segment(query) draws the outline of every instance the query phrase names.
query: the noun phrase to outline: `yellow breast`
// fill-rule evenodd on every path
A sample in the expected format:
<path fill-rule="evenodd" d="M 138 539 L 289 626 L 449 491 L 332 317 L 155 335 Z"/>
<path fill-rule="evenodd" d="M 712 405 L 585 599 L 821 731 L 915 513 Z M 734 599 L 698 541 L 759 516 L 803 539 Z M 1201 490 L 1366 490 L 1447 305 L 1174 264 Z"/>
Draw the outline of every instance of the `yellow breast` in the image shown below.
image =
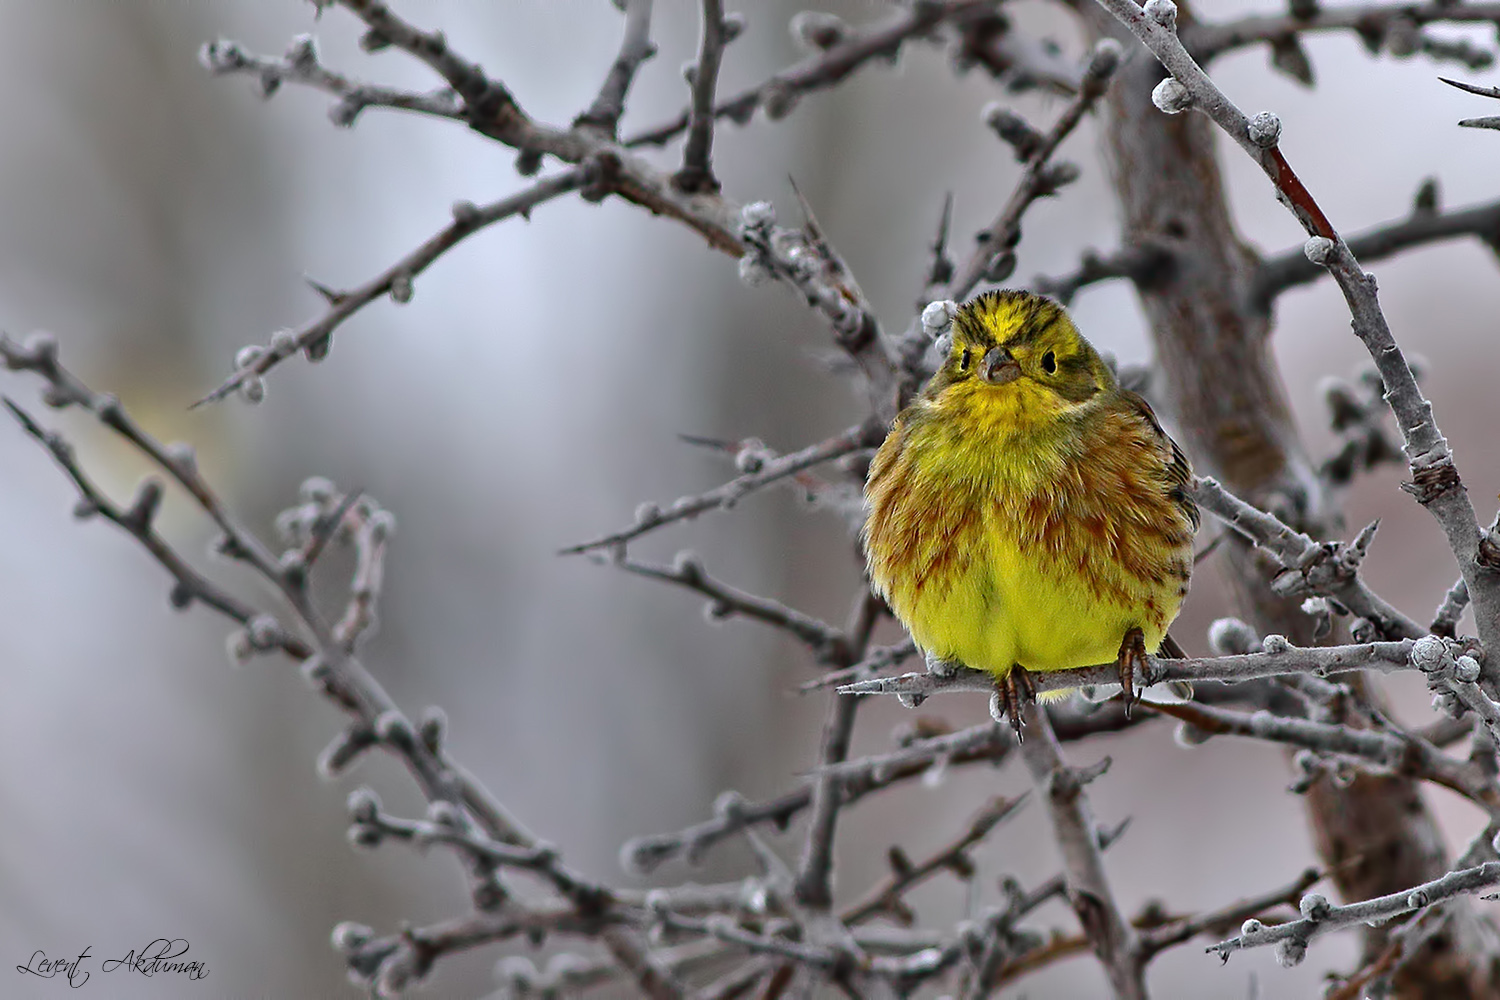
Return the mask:
<path fill-rule="evenodd" d="M 1017 663 L 1036 672 L 1114 661 L 1126 630 L 1140 626 L 1150 649 L 1156 648 L 1179 609 L 1191 570 L 1192 523 L 1172 496 L 1163 472 L 1171 456 L 1151 434 L 1150 424 L 1127 413 L 1104 412 L 1086 428 L 1061 428 L 1053 435 L 1030 434 L 1025 441 L 971 432 L 962 447 L 952 447 L 952 419 L 908 419 L 898 423 L 873 464 L 867 488 L 869 511 L 864 537 L 871 578 L 922 649 L 1001 676 Z"/>

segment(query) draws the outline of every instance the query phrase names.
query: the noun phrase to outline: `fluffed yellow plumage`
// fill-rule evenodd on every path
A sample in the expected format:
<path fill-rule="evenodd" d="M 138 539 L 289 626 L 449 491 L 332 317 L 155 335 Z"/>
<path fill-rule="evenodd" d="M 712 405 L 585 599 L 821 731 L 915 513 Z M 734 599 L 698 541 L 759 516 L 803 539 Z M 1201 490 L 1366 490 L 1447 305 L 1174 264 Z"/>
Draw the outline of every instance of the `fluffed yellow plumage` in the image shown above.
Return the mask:
<path fill-rule="evenodd" d="M 1162 643 L 1187 591 L 1198 512 L 1183 490 L 1191 475 L 1187 461 L 1140 396 L 1120 387 L 1113 374 L 1059 306 L 1039 296 L 1009 291 L 982 294 L 957 310 L 946 360 L 916 398 L 898 417 L 869 469 L 864 543 L 871 579 L 932 664 L 959 663 L 997 675 L 1013 725 L 1028 671 L 1049 671 L 1118 660 L 1129 705 L 1131 666 Z"/>

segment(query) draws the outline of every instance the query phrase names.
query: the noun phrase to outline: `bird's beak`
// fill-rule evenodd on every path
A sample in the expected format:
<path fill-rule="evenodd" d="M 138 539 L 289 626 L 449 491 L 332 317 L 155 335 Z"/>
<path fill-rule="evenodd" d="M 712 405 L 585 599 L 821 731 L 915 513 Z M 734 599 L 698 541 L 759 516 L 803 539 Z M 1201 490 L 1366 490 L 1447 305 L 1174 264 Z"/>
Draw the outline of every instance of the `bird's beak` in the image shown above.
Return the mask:
<path fill-rule="evenodd" d="M 1013 381 L 1021 375 L 1021 369 L 1019 364 L 1008 350 L 1002 347 L 990 348 L 983 358 L 978 372 L 982 380 L 993 385 L 1002 385 Z"/>

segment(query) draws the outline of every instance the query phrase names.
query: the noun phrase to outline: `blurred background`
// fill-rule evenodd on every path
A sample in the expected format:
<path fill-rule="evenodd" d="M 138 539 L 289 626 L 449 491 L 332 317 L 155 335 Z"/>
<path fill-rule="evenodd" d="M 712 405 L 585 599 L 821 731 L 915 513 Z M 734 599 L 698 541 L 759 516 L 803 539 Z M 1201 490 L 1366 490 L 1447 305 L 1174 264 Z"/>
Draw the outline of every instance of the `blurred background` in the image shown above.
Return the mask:
<path fill-rule="evenodd" d="M 2 0 L 0 17 L 0 328 L 55 331 L 67 363 L 97 388 L 115 391 L 158 437 L 195 443 L 201 462 L 252 527 L 264 530 L 309 474 L 367 491 L 399 517 L 378 635 L 363 648 L 366 663 L 410 714 L 437 703 L 450 713 L 453 751 L 522 819 L 587 873 L 622 885 L 620 842 L 703 819 L 726 787 L 756 798 L 782 790 L 813 760 L 826 698 L 794 693 L 815 669 L 803 650 L 750 623 L 705 624 L 698 599 L 554 551 L 629 522 L 636 503 L 703 491 L 733 474 L 722 459 L 679 443 L 677 433 L 757 438 L 789 451 L 859 419 L 857 397 L 823 371 L 827 330 L 784 286 L 742 287 L 733 264 L 688 231 L 624 204 L 562 199 L 473 238 L 419 278 L 409 306 L 378 302 L 340 330 L 325 364 L 290 363 L 273 373 L 264 406 L 186 407 L 227 373 L 234 350 L 318 313 L 303 273 L 335 287 L 363 282 L 446 223 L 454 200 L 489 201 L 519 187 L 510 153 L 454 125 L 370 111 L 349 131 L 330 126 L 326 98 L 288 86 L 266 104 L 248 78 L 211 79 L 195 59 L 200 43 L 222 35 L 275 54 L 298 32 L 316 32 L 326 63 L 362 78 L 425 89 L 435 81 L 401 53 L 361 54 L 352 17 L 299 2 L 48 4 Z M 346 791 L 369 782 L 398 814 L 422 807 L 406 776 L 375 756 L 330 788 L 312 762 L 343 721 L 277 659 L 230 667 L 222 620 L 168 609 L 166 576 L 128 539 L 99 523 L 75 524 L 70 486 L 17 427 L 0 427 L 0 995 L 49 996 L 61 985 L 8 973 L 34 951 L 116 957 L 157 937 L 185 936 L 212 976 L 199 984 L 109 977 L 96 996 L 352 996 L 327 934 L 346 918 L 387 931 L 460 913 L 469 905 L 457 865 L 395 846 L 358 854 L 344 842 Z M 788 121 L 720 129 L 714 160 L 729 197 L 773 200 L 790 219 L 793 174 L 889 328 L 909 322 L 944 191 L 955 192 L 957 247 L 999 210 L 1020 169 L 979 120 L 985 103 L 1001 98 L 1045 128 L 1061 103 L 1038 95 L 1006 96 L 980 72 L 957 78 L 936 48 L 910 45 L 896 67 L 870 66 L 839 90 L 805 99 Z M 1368 56 L 1352 34 L 1308 41 L 1321 85 L 1312 93 L 1269 71 L 1263 48 L 1217 62 L 1215 77 L 1247 111 L 1277 110 L 1289 159 L 1345 233 L 1403 215 L 1423 177 L 1437 175 L 1450 206 L 1497 198 L 1500 138 L 1454 122 L 1493 110 L 1436 82 L 1459 68 Z M 1101 821 L 1134 820 L 1108 864 L 1127 911 L 1157 897 L 1180 912 L 1289 882 L 1314 856 L 1280 751 L 1225 739 L 1184 751 L 1161 724 L 1073 749 L 1075 760 L 1116 759 L 1090 793 Z M 1388 317 L 1405 347 L 1428 358 L 1427 386 L 1482 517 L 1499 487 L 1493 383 L 1500 270 L 1480 243 L 1434 245 L 1377 267 Z M 588 104 L 616 50 L 622 21 L 606 0 L 515 0 L 501 5 L 408 3 L 405 11 L 504 80 L 536 118 L 565 123 Z M 646 539 L 632 551 L 662 559 L 691 546 L 723 580 L 841 622 L 860 575 L 845 523 L 777 492 Z M 837 889 L 851 899 L 880 876 L 891 843 L 918 856 L 953 838 L 988 795 L 1027 787 L 1016 767 L 901 787 L 843 814 Z M 1438 532 L 1388 470 L 1361 478 L 1345 502 L 1352 528 L 1381 517 L 1368 578 L 1386 596 L 1424 622 L 1456 573 Z M 1340 295 L 1326 282 L 1283 297 L 1274 346 L 1314 456 L 1333 447 L 1315 385 L 1362 362 Z M 1084 166 L 1083 181 L 1028 213 L 1016 281 L 1070 271 L 1085 248 L 1117 245 L 1116 215 L 1088 121 L 1062 150 Z M 1313 995 L 1322 970 L 1353 961 L 1353 937 L 1321 941 L 1301 968 L 1280 970 L 1267 949 L 1220 962 L 1187 945 L 1156 961 L 1150 983 L 1163 996 Z M 658 56 L 638 78 L 625 131 L 672 117 L 686 102 L 679 69 L 697 47 L 696 3 L 658 0 Z M 722 70 L 725 93 L 800 58 L 785 27 L 802 3 L 760 0 Z M 1040 811 L 1025 810 L 978 851 L 987 903 L 1003 873 L 1033 885 L 1058 869 Z M 1298 247 L 1303 236 L 1248 159 L 1233 152 L 1225 166 L 1241 231 L 1266 252 Z M 1151 360 L 1133 294 L 1120 283 L 1083 291 L 1074 310 L 1087 335 L 1127 363 Z M 77 415 L 46 412 L 109 489 L 126 496 L 145 468 Z M 1095 963 L 1079 959 L 1023 981 L 1007 996 L 1093 997 L 1104 988 Z M 494 948 L 441 963 L 428 994 L 477 997 L 493 989 Z M 255 593 L 236 568 L 208 561 L 206 525 L 175 495 L 162 522 L 168 534 L 227 583 Z M 1212 558 L 1202 568 L 1177 633 L 1192 653 L 1224 605 Z M 892 702 L 862 712 L 855 752 L 880 751 L 909 716 Z M 1055 8 L 1020 2 L 1016 19 L 1081 54 L 1074 29 Z M 1444 792 L 1428 792 L 1455 846 L 1480 827 L 1479 815 Z M 942 883 L 917 896 L 925 918 L 946 926 L 965 915 L 962 892 Z M 983 699 L 954 696 L 925 708 L 961 726 L 984 717 Z M 1407 718 L 1430 718 L 1419 679 L 1387 684 Z M 744 875 L 749 860 L 727 846 L 695 878 Z M 1280 9 L 1272 0 L 1209 0 L 1203 17 Z M 888 15 L 883 3 L 820 3 L 858 23 Z M 35 408 L 33 380 L 0 375 L 0 390 Z M 1038 925 L 1072 927 L 1071 913 L 1053 905 Z M 1493 45 L 1493 29 L 1436 31 Z"/>

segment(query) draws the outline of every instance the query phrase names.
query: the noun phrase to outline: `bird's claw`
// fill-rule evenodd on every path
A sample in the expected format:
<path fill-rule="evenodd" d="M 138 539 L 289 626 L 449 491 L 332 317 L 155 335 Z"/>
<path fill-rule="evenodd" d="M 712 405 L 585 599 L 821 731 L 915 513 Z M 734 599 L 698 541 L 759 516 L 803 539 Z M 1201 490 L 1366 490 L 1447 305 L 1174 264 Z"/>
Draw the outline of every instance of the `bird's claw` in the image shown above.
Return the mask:
<path fill-rule="evenodd" d="M 1126 632 L 1121 644 L 1117 660 L 1117 665 L 1126 719 L 1130 717 L 1132 706 L 1136 699 L 1134 680 L 1135 667 L 1139 664 L 1144 675 L 1148 667 L 1146 644 L 1143 631 L 1138 627 L 1133 627 Z"/>
<path fill-rule="evenodd" d="M 1010 726 L 1019 744 L 1024 741 L 1024 722 L 1022 713 L 1025 702 L 1036 702 L 1036 692 L 1034 684 L 1028 671 L 1018 664 L 997 681 L 991 697 L 991 713 L 997 722 L 1003 718 Z"/>

